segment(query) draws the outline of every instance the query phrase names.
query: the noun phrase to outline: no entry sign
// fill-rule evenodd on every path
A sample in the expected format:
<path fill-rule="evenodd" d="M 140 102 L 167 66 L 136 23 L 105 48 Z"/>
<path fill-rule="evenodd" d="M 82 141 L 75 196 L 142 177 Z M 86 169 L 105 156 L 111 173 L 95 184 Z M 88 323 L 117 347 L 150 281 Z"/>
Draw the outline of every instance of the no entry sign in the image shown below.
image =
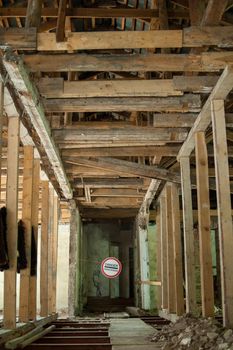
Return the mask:
<path fill-rule="evenodd" d="M 104 276 L 108 278 L 115 278 L 119 276 L 122 270 L 122 265 L 120 261 L 117 258 L 113 257 L 109 257 L 105 259 L 104 259 L 101 264 L 101 271 Z"/>

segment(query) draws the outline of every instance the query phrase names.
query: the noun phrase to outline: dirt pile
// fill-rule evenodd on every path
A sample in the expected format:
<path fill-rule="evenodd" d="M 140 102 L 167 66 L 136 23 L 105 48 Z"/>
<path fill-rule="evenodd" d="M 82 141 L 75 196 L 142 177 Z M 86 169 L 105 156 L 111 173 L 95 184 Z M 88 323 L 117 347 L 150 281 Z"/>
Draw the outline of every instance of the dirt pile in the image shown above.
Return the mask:
<path fill-rule="evenodd" d="M 233 350 L 233 330 L 224 328 L 218 321 L 208 318 L 197 318 L 186 315 L 179 320 L 175 323 L 172 323 L 167 326 L 164 326 L 162 330 L 154 335 L 152 341 L 163 344 L 162 348 L 163 350 L 176 349 L 181 349 L 200 350 L 204 349 L 223 350 Z"/>

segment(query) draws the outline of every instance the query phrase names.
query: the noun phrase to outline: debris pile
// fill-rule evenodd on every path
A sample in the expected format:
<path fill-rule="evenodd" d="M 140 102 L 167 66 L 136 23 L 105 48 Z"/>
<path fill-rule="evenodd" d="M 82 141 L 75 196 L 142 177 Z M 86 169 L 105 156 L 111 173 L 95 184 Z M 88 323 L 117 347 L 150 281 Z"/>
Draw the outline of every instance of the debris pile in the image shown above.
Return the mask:
<path fill-rule="evenodd" d="M 172 323 L 167 326 L 164 326 L 162 330 L 158 332 L 153 336 L 152 341 L 163 344 L 162 347 L 163 350 L 178 349 L 200 350 L 204 349 L 221 350 L 233 350 L 233 330 L 224 328 L 218 321 L 210 318 L 197 318 L 186 315 L 179 319 L 176 323 Z"/>

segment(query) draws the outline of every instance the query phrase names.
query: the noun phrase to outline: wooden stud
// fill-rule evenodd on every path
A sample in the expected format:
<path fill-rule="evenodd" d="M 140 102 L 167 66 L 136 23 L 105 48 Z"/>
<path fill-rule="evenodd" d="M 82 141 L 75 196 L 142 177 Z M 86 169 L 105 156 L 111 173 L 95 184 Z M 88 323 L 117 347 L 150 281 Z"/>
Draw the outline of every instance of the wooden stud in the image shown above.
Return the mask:
<path fill-rule="evenodd" d="M 177 316 L 181 316 L 184 312 L 184 299 L 183 276 L 183 270 L 182 247 L 181 238 L 180 215 L 179 191 L 177 185 L 173 184 L 171 186 L 171 192 L 172 214 L 172 228 L 173 234 L 174 256 L 174 267 L 175 273 L 174 271 L 175 283 L 175 296 L 176 312 Z"/>
<path fill-rule="evenodd" d="M 7 176 L 7 198 L 6 202 L 7 214 L 7 226 L 8 248 L 8 255 L 10 264 L 10 268 L 4 272 L 4 327 L 12 329 L 16 327 L 16 282 L 17 260 L 17 249 L 18 227 L 17 221 L 18 219 L 18 168 L 19 146 L 19 117 L 10 117 L 8 124 L 8 150 L 7 157 L 8 161 Z"/>
<path fill-rule="evenodd" d="M 33 166 L 34 150 L 32 146 L 24 146 L 24 159 L 23 182 L 23 197 L 22 218 L 25 229 L 25 236 L 24 234 L 25 242 L 25 248 L 27 263 L 27 268 L 20 271 L 20 297 L 19 314 L 19 318 L 21 322 L 29 322 L 29 283 L 31 268 L 31 239 L 32 217 L 32 194 L 33 190 L 32 186 L 33 182 Z"/>
<path fill-rule="evenodd" d="M 160 215 L 161 235 L 161 269 L 162 297 L 162 309 L 167 309 L 168 307 L 168 292 L 167 285 L 168 287 L 167 280 L 167 250 L 166 221 L 166 203 L 165 196 L 162 194 L 160 198 Z"/>
<path fill-rule="evenodd" d="M 231 199 L 230 195 L 229 170 L 227 144 L 225 120 L 224 101 L 222 100 L 213 100 L 211 104 L 211 112 L 212 120 L 213 136 L 215 155 L 216 182 L 218 214 L 218 225 L 220 246 L 221 268 L 222 296 L 223 320 L 225 327 L 233 328 L 233 282 L 232 263 L 233 241 L 233 232 L 231 210 Z"/>
<path fill-rule="evenodd" d="M 41 256 L 40 279 L 40 302 L 41 306 L 40 315 L 44 317 L 48 316 L 48 251 L 49 217 L 49 185 L 48 181 L 42 181 L 42 203 L 41 226 Z"/>
<path fill-rule="evenodd" d="M 56 194 L 54 197 L 54 205 L 53 210 L 54 208 L 53 219 L 53 223 L 52 244 L 52 294 L 51 309 L 52 313 L 56 313 L 56 297 L 57 277 L 57 264 L 58 244 L 58 230 L 59 210 L 59 200 Z"/>
<path fill-rule="evenodd" d="M 156 253 L 157 271 L 157 280 L 160 281 L 161 281 L 161 225 L 160 221 L 161 217 L 160 211 L 160 207 L 158 205 L 156 213 Z M 157 304 L 157 309 L 160 310 L 162 305 L 162 299 L 161 290 L 161 286 L 159 286 L 156 291 L 156 296 L 157 296 L 156 300 Z"/>
<path fill-rule="evenodd" d="M 0 80 L 0 189 L 1 187 L 1 177 L 2 159 L 2 136 L 3 120 L 4 116 L 3 111 L 4 113 L 4 85 Z M 0 200 L 1 198 L 1 192 L 0 194 Z"/>
<path fill-rule="evenodd" d="M 206 144 L 205 139 L 205 132 L 197 132 L 195 135 L 196 166 L 197 178 L 197 187 L 198 209 L 198 229 L 199 235 L 200 257 L 201 281 L 202 307 L 202 313 L 203 317 L 214 317 L 214 302 L 213 279 L 212 263 L 211 244 L 210 221 L 210 213 L 209 190 L 208 167 L 208 157 Z"/>
<path fill-rule="evenodd" d="M 54 191 L 53 187 L 49 187 L 49 215 L 48 236 L 48 314 L 52 314 L 53 294 L 53 244 L 54 224 L 54 220 L 53 215 L 54 217 Z"/>
<path fill-rule="evenodd" d="M 190 162 L 188 157 L 180 157 L 181 178 L 182 200 L 183 220 L 184 242 L 185 271 L 186 301 L 186 312 L 189 313 L 195 314 L 196 308 L 196 295 L 195 272 L 194 247 L 193 223 L 192 202 L 191 184 L 190 177 Z"/>
<path fill-rule="evenodd" d="M 59 2 L 58 15 L 56 31 L 56 42 L 63 42 L 65 39 L 65 28 L 66 12 L 67 0 L 60 0 Z"/>
<path fill-rule="evenodd" d="M 27 12 L 26 16 L 26 20 L 25 27 L 27 28 L 36 27 L 34 28 L 39 28 L 41 19 L 42 4 L 42 0 L 28 0 Z"/>
<path fill-rule="evenodd" d="M 33 174 L 33 182 L 32 205 L 32 220 L 31 218 L 33 228 L 36 248 L 37 258 L 38 256 L 38 236 L 39 204 L 39 197 L 40 175 L 40 160 L 38 159 L 34 159 Z M 37 311 L 37 275 L 33 275 L 35 276 L 30 276 L 30 282 L 29 280 L 30 285 L 29 292 L 29 318 L 30 320 L 34 320 L 36 319 Z"/>
<path fill-rule="evenodd" d="M 173 237 L 172 216 L 172 211 L 171 190 L 171 184 L 167 184 L 165 188 L 166 211 L 166 230 L 167 252 L 167 282 L 168 288 L 167 286 L 168 294 L 168 312 L 173 314 L 176 310 L 175 305 L 175 300 L 176 296 L 174 292 L 175 290 L 175 279 L 174 258 L 174 248 Z"/>

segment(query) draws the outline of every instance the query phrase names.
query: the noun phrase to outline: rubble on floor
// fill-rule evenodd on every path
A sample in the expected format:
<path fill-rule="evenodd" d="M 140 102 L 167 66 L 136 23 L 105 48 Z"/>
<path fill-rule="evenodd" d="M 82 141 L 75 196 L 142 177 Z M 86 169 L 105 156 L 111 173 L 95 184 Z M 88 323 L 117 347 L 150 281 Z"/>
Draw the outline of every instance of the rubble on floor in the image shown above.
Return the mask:
<path fill-rule="evenodd" d="M 218 321 L 210 318 L 196 318 L 189 315 L 185 315 L 179 319 L 176 323 L 172 323 L 167 326 L 164 326 L 162 330 L 158 332 L 153 336 L 152 341 L 158 343 L 163 343 L 162 350 L 177 349 L 181 349 L 200 350 L 204 349 L 223 350 L 233 350 L 233 330 L 224 328 Z"/>

